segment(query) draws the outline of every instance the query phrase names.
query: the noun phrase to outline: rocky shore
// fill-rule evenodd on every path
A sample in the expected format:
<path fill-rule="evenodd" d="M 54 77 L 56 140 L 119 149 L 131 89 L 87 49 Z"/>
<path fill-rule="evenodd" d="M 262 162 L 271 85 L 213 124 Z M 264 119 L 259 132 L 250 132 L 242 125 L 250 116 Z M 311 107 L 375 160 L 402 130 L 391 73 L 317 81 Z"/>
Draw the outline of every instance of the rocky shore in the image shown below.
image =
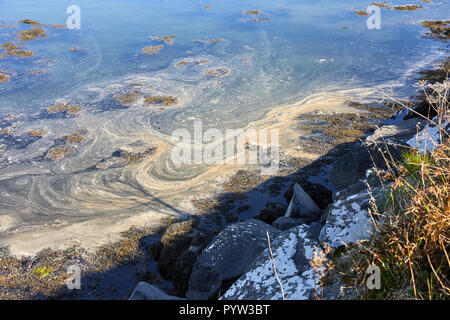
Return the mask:
<path fill-rule="evenodd" d="M 345 280 L 336 274 L 327 276 L 327 282 L 319 288 L 320 268 L 332 256 L 337 264 L 345 264 L 348 257 L 339 254 L 342 247 L 370 237 L 372 225 L 368 212 L 369 206 L 382 197 L 385 190 L 372 168 L 385 168 L 385 159 L 400 160 L 402 151 L 409 148 L 420 130 L 426 130 L 427 123 L 416 113 L 405 114 L 397 104 L 391 107 L 370 105 L 353 101 L 346 101 L 346 112 L 316 111 L 304 114 L 297 119 L 297 129 L 303 136 L 298 142 L 299 148 L 321 155 L 314 159 L 282 153 L 280 175 L 272 177 L 262 177 L 255 171 L 238 171 L 223 184 L 223 194 L 210 198 L 191 199 L 196 212 L 191 215 L 168 218 L 163 227 L 134 227 L 122 234 L 120 241 L 102 246 L 94 253 L 75 247 L 64 250 L 44 250 L 33 257 L 16 258 L 0 251 L 0 299 L 200 299 L 317 299 L 319 295 L 326 299 L 348 299 L 359 298 Z M 67 268 L 73 264 L 82 267 L 82 290 L 69 290 L 65 285 L 68 275 Z M 423 77 L 438 82 L 446 79 L 449 65 L 447 60 L 437 69 L 423 73 Z M 419 100 L 414 103 L 418 113 L 423 112 L 423 102 Z"/>

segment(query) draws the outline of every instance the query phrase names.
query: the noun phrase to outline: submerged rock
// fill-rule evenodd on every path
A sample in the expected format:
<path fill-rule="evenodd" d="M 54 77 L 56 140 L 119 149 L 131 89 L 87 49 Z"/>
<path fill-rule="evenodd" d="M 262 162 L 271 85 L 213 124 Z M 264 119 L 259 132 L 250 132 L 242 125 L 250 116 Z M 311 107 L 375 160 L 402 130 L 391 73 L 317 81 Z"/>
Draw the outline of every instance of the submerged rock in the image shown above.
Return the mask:
<path fill-rule="evenodd" d="M 213 299 L 217 298 L 221 291 L 225 291 L 232 282 L 242 275 L 253 261 L 264 249 L 268 247 L 267 236 L 267 231 L 272 239 L 276 237 L 281 232 L 276 229 L 258 220 L 250 220 L 229 226 L 218 235 L 214 239 L 203 251 L 195 262 L 189 282 L 189 289 L 186 295 L 187 299 Z"/>
<path fill-rule="evenodd" d="M 130 300 L 183 300 L 185 299 L 174 296 L 171 296 L 167 294 L 160 289 L 152 285 L 145 282 L 139 282 L 129 299 Z"/>
<path fill-rule="evenodd" d="M 302 300 L 314 298 L 314 271 L 308 262 L 313 258 L 315 247 L 319 244 L 309 226 L 302 225 L 281 233 L 276 239 L 272 239 L 271 247 L 273 254 L 273 261 L 271 260 L 269 248 L 265 249 L 251 265 L 243 276 L 238 279 L 223 296 L 221 300 L 279 300 L 283 298 L 283 292 L 286 300 Z M 273 265 L 275 263 L 277 272 L 282 288 L 278 282 Z"/>

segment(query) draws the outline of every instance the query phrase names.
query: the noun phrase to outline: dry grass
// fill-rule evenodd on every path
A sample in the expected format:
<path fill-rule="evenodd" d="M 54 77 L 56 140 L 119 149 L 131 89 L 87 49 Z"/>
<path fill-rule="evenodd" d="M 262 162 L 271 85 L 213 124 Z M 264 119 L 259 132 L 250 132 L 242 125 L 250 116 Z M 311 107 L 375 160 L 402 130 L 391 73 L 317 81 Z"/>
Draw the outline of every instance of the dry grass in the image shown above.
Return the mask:
<path fill-rule="evenodd" d="M 369 212 L 374 220 L 374 232 L 372 238 L 348 249 L 347 253 L 353 257 L 351 265 L 343 274 L 348 279 L 354 279 L 359 298 L 371 299 L 450 299 L 450 261 L 449 257 L 450 247 L 450 147 L 448 131 L 449 81 L 443 83 L 429 84 L 422 82 L 418 85 L 424 93 L 429 105 L 437 116 L 426 120 L 439 127 L 439 139 L 433 143 L 434 147 L 431 151 L 411 149 L 404 152 L 402 161 L 395 162 L 386 157 L 387 170 L 375 170 L 386 187 L 385 201 L 382 205 L 374 203 Z M 371 265 L 377 265 L 381 271 L 381 290 L 367 290 L 364 285 L 366 280 L 365 270 Z"/>

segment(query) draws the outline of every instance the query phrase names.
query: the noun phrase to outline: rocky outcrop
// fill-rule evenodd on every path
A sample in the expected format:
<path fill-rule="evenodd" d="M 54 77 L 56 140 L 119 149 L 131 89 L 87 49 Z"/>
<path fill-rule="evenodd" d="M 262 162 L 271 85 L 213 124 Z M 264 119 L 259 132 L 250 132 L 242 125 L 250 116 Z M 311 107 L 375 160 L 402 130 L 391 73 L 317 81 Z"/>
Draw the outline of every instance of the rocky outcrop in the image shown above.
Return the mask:
<path fill-rule="evenodd" d="M 280 231 L 258 220 L 252 220 L 247 221 L 235 224 L 227 227 L 219 234 L 214 239 L 203 251 L 195 262 L 189 282 L 189 289 L 186 295 L 187 299 L 216 299 L 220 292 L 224 292 L 236 279 L 242 275 L 255 258 L 268 246 L 267 237 L 267 231 L 272 239 L 280 234 Z"/>
<path fill-rule="evenodd" d="M 149 284 L 145 282 L 139 282 L 130 297 L 129 300 L 185 300 L 182 298 L 168 295 L 160 289 Z"/>
<path fill-rule="evenodd" d="M 250 266 L 244 275 L 239 278 L 222 297 L 223 300 L 275 300 L 283 298 L 283 292 L 286 299 L 296 299 L 300 300 L 314 298 L 314 272 L 312 268 L 309 264 L 309 261 L 313 256 L 315 248 L 318 244 L 317 238 L 318 234 L 311 229 L 308 225 L 302 225 L 286 231 L 279 235 L 276 239 L 272 239 L 271 244 L 274 260 L 277 272 L 282 288 L 278 282 L 268 248 L 266 248 Z"/>

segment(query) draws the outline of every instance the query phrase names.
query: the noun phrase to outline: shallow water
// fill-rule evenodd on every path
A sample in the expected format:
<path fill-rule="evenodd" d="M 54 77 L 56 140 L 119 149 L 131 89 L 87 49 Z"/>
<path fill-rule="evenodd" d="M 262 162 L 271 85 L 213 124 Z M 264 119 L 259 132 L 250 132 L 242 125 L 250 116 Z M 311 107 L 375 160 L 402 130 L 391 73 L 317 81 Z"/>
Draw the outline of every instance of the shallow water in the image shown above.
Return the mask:
<path fill-rule="evenodd" d="M 90 1 L 80 0 L 75 3 L 81 10 L 81 30 L 54 29 L 50 25 L 64 25 L 68 16 L 66 9 L 73 2 L 57 0 L 34 1 L 30 0 L 12 1 L 0 0 L 0 25 L 13 27 L 0 27 L 0 43 L 16 39 L 15 32 L 31 28 L 17 22 L 22 19 L 38 20 L 43 24 L 48 37 L 23 43 L 25 49 L 34 51 L 34 57 L 20 59 L 8 58 L 0 59 L 0 70 L 12 76 L 9 80 L 0 84 L 0 126 L 11 131 L 0 135 L 0 246 L 8 246 L 25 237 L 41 240 L 35 248 L 27 250 L 27 242 L 15 251 L 29 253 L 46 244 L 58 246 L 60 237 L 45 240 L 45 235 L 56 230 L 64 240 L 94 242 L 102 237 L 94 225 L 99 225 L 105 233 L 121 230 L 132 222 L 150 221 L 159 214 L 175 214 L 188 213 L 180 198 L 208 191 L 207 181 L 228 171 L 204 166 L 175 166 L 170 159 L 171 132 L 179 127 L 192 130 L 193 120 L 202 120 L 204 128 L 243 128 L 260 119 L 275 107 L 300 101 L 320 92 L 326 99 L 344 91 L 354 98 L 376 102 L 373 97 L 391 88 L 401 97 L 413 94 L 414 72 L 443 56 L 437 44 L 420 36 L 424 33 L 420 20 L 448 19 L 450 5 L 446 2 L 422 5 L 426 8 L 411 12 L 382 10 L 382 30 L 367 30 L 365 17 L 358 17 L 352 10 L 367 8 L 368 4 L 360 1 L 180 1 L 146 1 L 142 0 Z M 85 131 L 82 142 L 71 144 L 70 153 L 57 162 L 45 157 L 51 148 L 65 145 L 61 137 L 78 130 Z M 135 165 L 116 162 L 115 152 L 121 149 L 136 153 L 143 152 L 156 145 L 159 151 Z M 75 115 L 63 113 L 49 114 L 45 109 L 58 101 L 67 101 L 80 107 L 81 111 Z M 157 95 L 174 96 L 179 100 L 178 106 L 144 105 L 143 97 Z M 143 95 L 129 106 L 122 106 L 114 96 L 138 89 Z M 261 18 L 271 18 L 264 22 L 253 22 L 242 12 L 256 9 L 262 10 Z M 217 77 L 205 75 L 205 70 L 226 68 L 230 74 Z M 151 55 L 142 54 L 143 47 L 165 45 L 158 53 Z M 148 37 L 177 35 L 171 45 Z M 208 63 L 177 66 L 178 62 L 208 60 Z M 30 136 L 29 130 L 44 130 L 44 136 Z M 197 40 L 225 39 L 215 43 L 193 42 Z M 46 71 L 39 74 L 29 74 L 40 70 Z"/>

